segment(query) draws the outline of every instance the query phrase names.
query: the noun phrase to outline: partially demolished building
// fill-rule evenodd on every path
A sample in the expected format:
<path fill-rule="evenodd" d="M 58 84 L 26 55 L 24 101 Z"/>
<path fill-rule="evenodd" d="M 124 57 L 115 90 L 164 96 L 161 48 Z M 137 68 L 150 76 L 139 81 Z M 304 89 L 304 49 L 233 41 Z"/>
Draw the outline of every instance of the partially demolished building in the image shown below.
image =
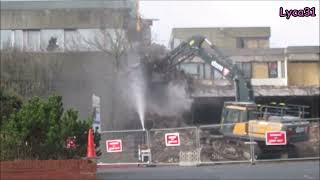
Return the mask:
<path fill-rule="evenodd" d="M 293 104 L 302 104 L 310 106 L 310 116 L 315 117 L 319 117 L 319 89 L 320 71 L 319 46 L 300 46 L 281 48 L 269 48 L 270 27 L 239 27 L 237 28 L 174 28 L 171 35 L 170 46 L 173 50 L 180 42 L 196 34 L 200 34 L 205 36 L 218 47 L 220 48 L 225 55 L 230 57 L 243 71 L 246 76 L 251 79 L 254 89 L 257 103 L 269 103 L 271 102 Z M 179 68 L 190 74 L 197 80 L 198 84 L 193 95 L 195 99 L 194 107 L 195 121 L 210 121 L 210 119 L 216 119 L 221 115 L 218 113 L 211 113 L 213 108 L 218 110 L 214 112 L 219 112 L 219 108 L 224 100 L 232 100 L 234 96 L 234 90 L 231 84 L 212 68 L 206 64 L 199 58 L 196 57 L 191 60 L 181 63 Z"/>

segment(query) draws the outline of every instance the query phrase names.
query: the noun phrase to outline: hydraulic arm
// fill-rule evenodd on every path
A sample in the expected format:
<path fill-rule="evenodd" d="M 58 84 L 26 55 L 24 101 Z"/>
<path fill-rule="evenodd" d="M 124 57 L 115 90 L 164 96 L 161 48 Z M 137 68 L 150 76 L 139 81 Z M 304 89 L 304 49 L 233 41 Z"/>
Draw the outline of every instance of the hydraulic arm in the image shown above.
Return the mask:
<path fill-rule="evenodd" d="M 253 90 L 251 84 L 250 79 L 246 79 L 243 73 L 236 64 L 232 63 L 231 59 L 223 55 L 223 53 L 216 47 L 206 38 L 200 35 L 192 37 L 185 42 L 183 42 L 177 47 L 170 52 L 165 59 L 169 62 L 166 63 L 173 67 L 181 63 L 187 59 L 193 58 L 195 56 L 199 57 L 209 64 L 216 70 L 222 74 L 227 79 L 234 82 L 235 89 L 236 93 L 235 97 L 236 101 L 247 102 L 254 102 L 254 97 Z M 208 49 L 203 47 L 204 41 L 208 44 L 210 48 Z"/>

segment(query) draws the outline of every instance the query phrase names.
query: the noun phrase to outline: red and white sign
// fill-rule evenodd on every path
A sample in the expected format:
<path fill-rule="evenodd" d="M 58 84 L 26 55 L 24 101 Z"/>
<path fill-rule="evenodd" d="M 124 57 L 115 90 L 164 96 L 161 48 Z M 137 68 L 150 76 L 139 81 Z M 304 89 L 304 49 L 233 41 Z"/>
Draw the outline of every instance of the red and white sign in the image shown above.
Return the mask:
<path fill-rule="evenodd" d="M 180 140 L 179 133 L 166 133 L 165 136 L 165 140 L 166 146 L 180 146 Z"/>
<path fill-rule="evenodd" d="M 117 139 L 115 140 L 107 140 L 106 143 L 107 152 L 122 152 L 122 141 L 121 139 Z"/>
<path fill-rule="evenodd" d="M 286 135 L 286 131 L 267 131 L 265 135 L 266 145 L 286 145 L 287 143 Z"/>

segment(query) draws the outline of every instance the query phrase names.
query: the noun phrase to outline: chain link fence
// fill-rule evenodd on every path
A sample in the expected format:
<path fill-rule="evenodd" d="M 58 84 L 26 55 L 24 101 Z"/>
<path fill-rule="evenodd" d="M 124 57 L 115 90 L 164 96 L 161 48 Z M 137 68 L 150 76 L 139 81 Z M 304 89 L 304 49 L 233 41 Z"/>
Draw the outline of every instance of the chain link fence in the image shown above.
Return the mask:
<path fill-rule="evenodd" d="M 320 118 L 310 118 L 308 119 L 303 119 L 303 120 L 308 122 L 309 123 L 307 127 L 302 128 L 298 126 L 290 128 L 290 130 L 286 133 L 287 139 L 294 138 L 304 133 L 308 134 L 307 135 L 307 139 L 285 145 L 283 149 L 281 150 L 264 150 L 264 149 L 260 147 L 259 151 L 261 151 L 265 154 L 256 161 L 271 160 L 303 159 L 314 158 L 319 158 L 320 156 Z M 267 147 L 265 144 L 261 147 Z"/>
<path fill-rule="evenodd" d="M 229 132 L 233 133 L 234 124 L 226 124 L 224 125 L 214 125 L 200 126 L 199 129 L 200 146 L 201 146 L 200 150 L 200 155 L 201 161 L 206 163 L 210 162 L 225 161 L 242 161 L 246 160 L 249 161 L 251 157 L 250 145 L 245 143 L 247 141 L 243 141 L 236 137 L 229 136 L 225 136 L 227 133 L 223 134 L 223 131 Z"/>
<path fill-rule="evenodd" d="M 221 125 L 208 125 L 187 127 L 160 129 L 140 130 L 106 131 L 102 132 L 102 143 L 103 152 L 99 162 L 108 163 L 141 163 L 139 148 L 144 145 L 149 148 L 151 154 L 150 163 L 159 164 L 168 164 L 191 165 L 231 162 L 250 162 L 270 160 L 272 161 L 293 159 L 320 158 L 319 150 L 320 142 L 319 126 L 320 118 L 313 119 L 302 119 L 308 122 L 308 126 L 304 127 L 302 131 L 298 126 L 289 127 L 286 133 L 286 138 L 290 143 L 283 145 L 267 145 L 265 140 L 266 134 L 264 130 L 259 136 L 253 133 L 253 125 L 249 123 L 233 123 Z M 121 152 L 107 152 L 107 147 L 106 142 L 109 140 L 121 140 L 122 145 Z M 307 134 L 306 139 L 292 143 L 290 138 L 298 136 L 302 133 Z M 244 133 L 249 131 L 249 137 Z M 264 129 L 270 131 L 269 127 Z"/>
<path fill-rule="evenodd" d="M 154 129 L 150 130 L 150 146 L 152 157 L 154 163 L 178 163 L 182 160 L 183 161 L 197 161 L 197 159 L 192 160 L 187 158 L 190 158 L 183 154 L 194 154 L 198 151 L 199 145 L 198 147 L 199 141 L 197 127 L 182 127 L 184 128 L 162 129 Z M 172 144 L 170 141 L 170 135 L 177 139 L 172 139 Z M 180 160 L 180 156 L 184 158 Z M 166 136 L 167 133 L 167 138 Z M 195 155 L 190 155 L 193 156 Z"/>
<path fill-rule="evenodd" d="M 100 162 L 115 163 L 135 163 L 139 162 L 138 150 L 139 146 L 139 145 L 146 144 L 147 139 L 146 132 L 147 131 L 141 130 L 125 130 L 121 131 L 102 131 L 101 134 L 101 142 L 102 154 L 100 158 Z"/>

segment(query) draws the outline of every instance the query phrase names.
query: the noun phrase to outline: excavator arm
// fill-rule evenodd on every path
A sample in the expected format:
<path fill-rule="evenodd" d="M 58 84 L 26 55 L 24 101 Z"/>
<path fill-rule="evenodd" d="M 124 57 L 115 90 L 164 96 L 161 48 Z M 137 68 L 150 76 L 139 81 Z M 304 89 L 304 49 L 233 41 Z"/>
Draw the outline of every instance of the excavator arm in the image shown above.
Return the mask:
<path fill-rule="evenodd" d="M 198 56 L 229 80 L 234 82 L 235 89 L 236 93 L 235 97 L 236 101 L 247 102 L 253 102 L 254 100 L 253 90 L 251 84 L 250 79 L 245 78 L 243 73 L 228 57 L 224 56 L 222 52 L 216 47 L 206 38 L 203 36 L 197 35 L 192 37 L 185 42 L 182 42 L 179 46 L 175 48 L 166 56 L 165 60 L 167 60 L 170 66 L 175 66 L 181 63 L 187 59 L 193 58 L 194 56 Z M 210 48 L 208 49 L 203 47 L 204 42 L 208 44 Z"/>

